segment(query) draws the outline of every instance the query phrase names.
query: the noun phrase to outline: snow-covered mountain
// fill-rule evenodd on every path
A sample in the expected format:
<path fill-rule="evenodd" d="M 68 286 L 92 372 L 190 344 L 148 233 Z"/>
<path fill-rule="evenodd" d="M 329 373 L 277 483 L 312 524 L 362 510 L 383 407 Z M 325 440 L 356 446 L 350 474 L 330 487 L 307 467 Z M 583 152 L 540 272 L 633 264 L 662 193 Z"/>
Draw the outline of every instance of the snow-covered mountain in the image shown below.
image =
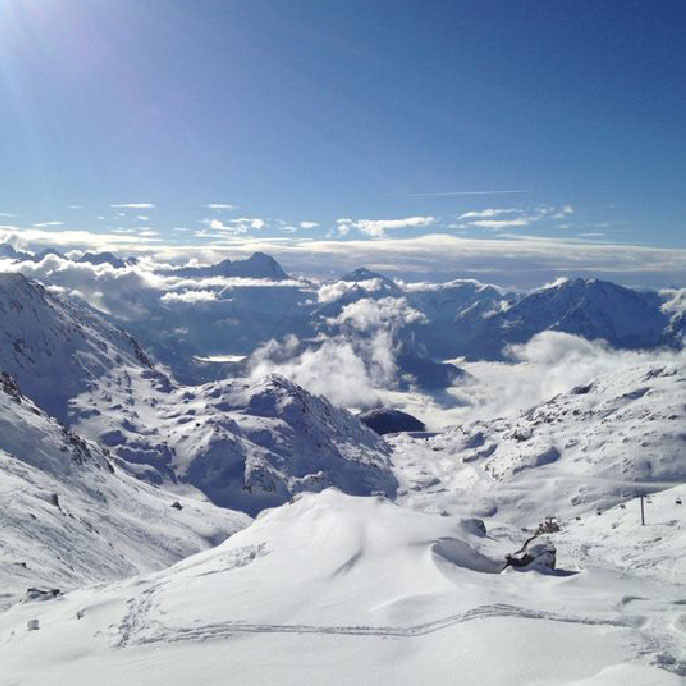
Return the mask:
<path fill-rule="evenodd" d="M 39 262 L 45 257 L 51 255 L 55 255 L 66 260 L 65 256 L 54 248 L 46 248 L 34 253 L 28 252 L 24 250 L 18 250 L 8 243 L 0 243 L 0 257 L 22 262 L 21 261 Z"/>
<path fill-rule="evenodd" d="M 528 294 L 518 294 L 472 280 L 460 280 L 443 284 L 419 283 L 397 284 L 382 275 L 362 268 L 340 278 L 343 287 L 326 286 L 327 301 L 317 312 L 328 317 L 337 315 L 345 306 L 363 299 L 381 299 L 391 296 L 405 298 L 408 304 L 423 314 L 423 319 L 408 323 L 407 332 L 412 334 L 415 344 L 428 357 L 448 359 L 463 356 L 472 359 L 502 359 L 508 345 L 528 342 L 536 334 L 545 331 L 559 331 L 577 335 L 590 340 L 601 339 L 618 348 L 652 348 L 662 344 L 681 347 L 683 313 L 663 312 L 664 297 L 653 291 L 640 292 L 616 284 L 595 279 L 563 279 Z"/>
<path fill-rule="evenodd" d="M 97 265 L 108 264 L 117 269 L 122 269 L 126 267 L 128 263 L 128 261 L 121 258 L 108 251 L 95 253 L 88 251 L 76 259 L 76 262 Z"/>
<path fill-rule="evenodd" d="M 196 492 L 184 496 L 164 491 L 141 482 L 122 469 L 118 461 L 95 444 L 64 428 L 21 393 L 17 385 L 4 372 L 0 379 L 0 572 L 0 609 L 17 600 L 29 587 L 71 589 L 93 581 L 108 581 L 141 572 L 164 568 L 175 561 L 216 544 L 249 522 L 244 514 L 214 507 Z"/>
<path fill-rule="evenodd" d="M 498 515 L 524 526 L 532 526 L 548 514 L 568 518 L 604 509 L 648 491 L 656 491 L 686 480 L 686 362 L 666 365 L 645 364 L 601 376 L 514 417 L 476 421 L 423 441 L 406 436 L 390 439 L 395 448 L 393 460 L 401 486 L 401 502 L 428 510 Z"/>
<path fill-rule="evenodd" d="M 511 306 L 475 322 L 463 312 L 455 323 L 462 328 L 469 320 L 469 331 L 463 343 L 465 353 L 476 359 L 499 358 L 505 345 L 527 342 L 536 334 L 546 330 L 570 333 L 590 340 L 603 339 L 616 348 L 651 348 L 661 344 L 669 319 L 661 310 L 662 298 L 655 292 L 640 292 L 596 279 L 562 279 L 557 283 L 529 294 Z"/>
<path fill-rule="evenodd" d="M 451 359 L 466 354 L 468 341 L 473 337 L 473 331 L 479 329 L 484 321 L 509 308 L 521 296 L 500 288 L 469 279 L 463 279 L 441 284 L 422 283 L 418 284 L 404 284 L 404 294 L 410 304 L 425 315 L 425 321 L 413 323 L 409 328 L 418 344 L 432 355 L 444 359 Z"/>
<path fill-rule="evenodd" d="M 205 267 L 181 267 L 163 272 L 169 275 L 187 278 L 226 277 L 253 278 L 279 280 L 288 279 L 287 275 L 277 261 L 269 255 L 259 251 L 242 260 L 235 260 L 225 259 L 216 264 Z"/>
<path fill-rule="evenodd" d="M 225 380 L 196 387 L 174 387 L 168 393 L 153 389 L 145 372 L 133 370 L 121 385 L 107 390 L 108 403 L 101 412 L 91 394 L 85 394 L 74 400 L 76 423 L 79 431 L 100 441 L 122 458 L 132 463 L 139 474 L 155 481 L 164 478 L 196 485 L 217 504 L 255 514 L 263 508 L 283 503 L 299 492 L 335 486 L 355 495 L 368 495 L 377 490 L 394 496 L 397 485 L 391 470 L 390 451 L 381 439 L 351 414 L 308 392 L 284 378 L 272 376 L 253 382 Z"/>
<path fill-rule="evenodd" d="M 10 373 L 37 404 L 80 433 L 109 447 L 116 455 L 130 463 L 135 473 L 157 483 L 184 481 L 199 487 L 219 504 L 254 513 L 267 506 L 282 503 L 301 490 L 318 490 L 333 485 L 353 494 L 368 494 L 378 489 L 393 495 L 396 482 L 390 471 L 389 450 L 383 441 L 351 414 L 283 379 L 272 377 L 258 382 L 227 381 L 196 387 L 180 386 L 155 368 L 133 337 L 107 322 L 89 306 L 54 295 L 19 274 L 0 275 L 0 310 L 3 314 L 3 337 L 0 341 L 0 368 Z"/>

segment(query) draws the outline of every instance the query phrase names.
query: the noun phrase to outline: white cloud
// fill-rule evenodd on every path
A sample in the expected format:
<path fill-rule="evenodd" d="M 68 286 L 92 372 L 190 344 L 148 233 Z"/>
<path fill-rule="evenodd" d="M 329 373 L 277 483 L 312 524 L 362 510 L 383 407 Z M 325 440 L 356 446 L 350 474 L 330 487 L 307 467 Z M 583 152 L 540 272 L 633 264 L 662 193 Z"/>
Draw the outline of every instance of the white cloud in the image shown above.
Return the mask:
<path fill-rule="evenodd" d="M 121 316 L 144 316 L 146 310 L 137 301 L 142 300 L 149 286 L 144 275 L 131 268 L 117 269 L 109 264 L 94 265 L 89 263 L 78 263 L 52 255 L 49 255 L 38 263 L 30 262 L 14 263 L 8 270 L 21 272 L 28 278 L 33 278 L 47 284 L 60 287 L 70 294 L 78 294 L 90 303 L 107 312 L 114 311 Z M 159 298 L 158 294 L 154 292 L 154 297 Z"/>
<path fill-rule="evenodd" d="M 340 230 L 341 226 L 349 226 L 357 229 L 362 233 L 377 238 L 384 237 L 386 230 L 390 230 L 415 227 L 425 227 L 435 223 L 436 218 L 432 216 L 414 216 L 397 219 L 360 219 L 353 221 L 346 218 L 337 220 Z"/>
<path fill-rule="evenodd" d="M 116 249 L 138 251 L 144 244 L 158 241 L 148 237 L 130 236 L 125 237 L 114 233 L 96 233 L 88 231 L 74 230 L 58 230 L 48 231 L 36 228 L 5 227 L 0 225 L 0 242 L 5 242 L 7 236 L 17 234 L 25 244 L 33 244 L 45 246 L 54 246 L 66 248 L 95 249 L 100 251 Z"/>
<path fill-rule="evenodd" d="M 680 314 L 686 312 L 686 288 L 679 289 L 664 289 L 659 292 L 665 299 L 665 303 L 662 307 L 663 311 L 671 315 L 676 314 Z"/>
<path fill-rule="evenodd" d="M 155 205 L 151 203 L 124 203 L 120 204 L 111 204 L 110 207 L 113 208 L 142 209 L 155 209 Z"/>
<path fill-rule="evenodd" d="M 302 221 L 299 223 L 299 227 L 303 229 L 308 229 L 317 228 L 320 226 L 318 222 L 310 221 Z"/>
<path fill-rule="evenodd" d="M 503 228 L 525 226 L 529 226 L 531 219 L 523 217 L 522 218 L 508 219 L 485 219 L 472 221 L 470 225 L 482 228 L 499 229 Z"/>
<path fill-rule="evenodd" d="M 211 231 L 218 232 L 214 237 L 221 237 L 221 235 L 238 235 L 247 233 L 250 230 L 260 230 L 265 228 L 266 224 L 265 220 L 260 218 L 252 218 L 243 217 L 224 220 L 216 218 L 207 218 L 199 221 L 207 226 Z M 210 237 L 213 235 L 202 230 L 195 233 L 196 236 L 203 237 Z"/>
<path fill-rule="evenodd" d="M 350 232 L 352 228 L 352 219 L 348 218 L 340 218 L 336 220 L 337 226 L 333 233 L 335 237 L 335 235 L 342 237 L 346 237 Z M 329 235 L 330 238 L 334 236 Z"/>
<path fill-rule="evenodd" d="M 521 210 L 513 208 L 489 208 L 489 209 L 470 211 L 463 213 L 458 216 L 458 219 L 477 218 L 492 218 L 504 215 L 521 213 Z"/>
<path fill-rule="evenodd" d="M 579 385 L 585 384 L 598 376 L 618 371 L 649 362 L 664 363 L 683 362 L 686 352 L 662 349 L 639 351 L 614 349 L 603 341 L 589 341 L 580 337 L 560 332 L 545 331 L 534 336 L 528 343 L 509 347 L 509 353 L 512 363 L 478 362 L 463 364 L 464 368 L 476 379 L 475 383 L 457 392 L 458 399 L 468 402 L 467 409 L 457 412 L 455 416 L 472 419 L 482 416 L 497 416 L 519 412 Z M 527 389 L 525 395 L 521 391 L 522 387 Z"/>
<path fill-rule="evenodd" d="M 137 235 L 143 237 L 155 237 L 161 235 L 158 231 L 150 229 L 145 229 L 137 232 Z"/>
<path fill-rule="evenodd" d="M 292 334 L 280 342 L 273 340 L 258 348 L 248 360 L 248 371 L 254 378 L 273 372 L 284 375 L 314 392 L 325 395 L 334 403 L 347 407 L 364 407 L 376 402 L 382 389 L 395 386 L 397 379 L 396 356 L 397 349 L 396 331 L 405 324 L 423 319 L 423 315 L 409 306 L 405 298 L 386 298 L 379 300 L 365 299 L 346 306 L 338 317 L 328 320 L 338 332 L 317 345 L 306 345 Z"/>
<path fill-rule="evenodd" d="M 35 223 L 32 225 L 36 228 L 48 228 L 52 226 L 59 226 L 63 225 L 63 222 L 59 221 L 45 221 L 47 222 Z"/>
<path fill-rule="evenodd" d="M 361 288 L 368 292 L 374 292 L 382 290 L 384 284 L 382 278 L 376 278 L 365 281 L 357 282 L 338 281 L 329 283 L 325 283 L 320 286 L 318 292 L 318 298 L 319 302 L 333 302 L 340 299 L 349 292 L 353 290 L 357 290 Z"/>
<path fill-rule="evenodd" d="M 165 293 L 160 299 L 164 302 L 183 302 L 190 303 L 216 301 L 217 295 L 216 291 L 206 290 L 190 290 L 179 293 L 173 292 Z"/>
<path fill-rule="evenodd" d="M 523 227 L 542 220 L 569 218 L 570 215 L 574 214 L 574 210 L 571 205 L 565 205 L 558 209 L 548 205 L 539 205 L 529 210 L 529 214 L 525 215 L 523 211 L 515 208 L 490 208 L 482 210 L 469 211 L 459 215 L 458 220 L 468 220 L 468 226 L 496 230 L 514 227 Z M 499 218 L 505 215 L 519 215 L 509 218 Z"/>
<path fill-rule="evenodd" d="M 210 203 L 205 206 L 207 209 L 220 210 L 231 210 L 240 209 L 240 205 L 230 204 L 214 203 Z"/>
<path fill-rule="evenodd" d="M 593 276 L 617 281 L 624 284 L 652 287 L 686 286 L 686 249 L 641 246 L 570 237 L 517 235 L 479 238 L 444 234 L 428 234 L 399 238 L 340 240 L 324 239 L 320 240 L 304 239 L 296 235 L 282 236 L 234 236 L 224 232 L 213 232 L 214 242 L 159 243 L 159 239 L 129 235 L 55 229 L 51 231 L 13 226 L 0 226 L 0 243 L 13 236 L 19 246 L 31 246 L 36 249 L 52 245 L 61 250 L 72 248 L 95 250 L 114 250 L 122 253 L 151 254 L 164 261 L 176 260 L 180 264 L 193 257 L 201 257 L 204 263 L 216 262 L 227 256 L 246 257 L 257 249 L 271 254 L 283 264 L 287 271 L 330 278 L 332 273 L 343 273 L 364 265 L 372 269 L 411 280 L 449 280 L 459 276 L 516 288 L 531 288 L 560 276 Z"/>
<path fill-rule="evenodd" d="M 408 324 L 425 321 L 425 316 L 419 311 L 410 306 L 404 297 L 397 298 L 388 297 L 377 300 L 371 299 L 362 299 L 344 306 L 338 316 L 328 321 L 332 323 L 350 327 L 361 332 L 367 332 L 380 328 L 394 328 Z"/>
<path fill-rule="evenodd" d="M 574 214 L 576 213 L 572 205 L 568 204 L 562 206 L 558 212 L 553 215 L 553 219 L 562 219 Z"/>
<path fill-rule="evenodd" d="M 290 335 L 281 343 L 273 340 L 257 348 L 248 361 L 248 372 L 254 378 L 260 378 L 267 374 L 278 373 L 290 379 L 314 393 L 323 395 L 336 404 L 346 407 L 357 407 L 371 405 L 378 399 L 378 393 L 374 388 L 363 360 L 358 356 L 350 343 L 337 340 L 326 340 L 319 348 L 309 347 L 304 349 L 296 336 Z"/>
<path fill-rule="evenodd" d="M 447 391 L 446 398 L 452 397 L 452 401 L 440 400 L 421 394 L 381 392 L 387 404 L 409 412 L 419 417 L 433 429 L 464 423 L 489 417 L 515 415 L 574 387 L 586 384 L 596 377 L 625 370 L 645 363 L 666 364 L 676 363 L 683 364 L 686 352 L 661 349 L 645 351 L 617 350 L 601 341 L 591 341 L 566 333 L 546 331 L 536 335 L 526 344 L 510 347 L 510 362 L 464 362 L 459 364 L 470 376 L 471 380 Z M 520 391 L 526 387 L 526 394 Z"/>

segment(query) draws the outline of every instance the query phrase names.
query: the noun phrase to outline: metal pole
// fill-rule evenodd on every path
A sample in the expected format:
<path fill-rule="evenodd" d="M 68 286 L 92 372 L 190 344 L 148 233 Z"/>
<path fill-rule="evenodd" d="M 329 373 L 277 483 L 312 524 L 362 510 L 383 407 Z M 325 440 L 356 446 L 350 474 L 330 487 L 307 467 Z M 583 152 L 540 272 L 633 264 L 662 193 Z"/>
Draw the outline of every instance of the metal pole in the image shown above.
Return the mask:
<path fill-rule="evenodd" d="M 641 494 L 640 497 L 640 501 L 641 521 L 641 525 L 644 526 L 645 524 L 644 503 L 645 494 Z"/>

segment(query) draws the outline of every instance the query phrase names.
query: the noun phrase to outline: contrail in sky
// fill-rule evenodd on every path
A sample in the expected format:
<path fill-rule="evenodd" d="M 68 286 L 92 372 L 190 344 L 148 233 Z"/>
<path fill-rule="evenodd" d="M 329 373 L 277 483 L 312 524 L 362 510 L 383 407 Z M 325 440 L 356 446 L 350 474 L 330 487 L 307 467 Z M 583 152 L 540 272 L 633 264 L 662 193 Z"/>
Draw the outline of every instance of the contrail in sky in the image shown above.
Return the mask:
<path fill-rule="evenodd" d="M 456 191 L 448 192 L 426 193 L 410 193 L 405 195 L 408 197 L 426 197 L 449 196 L 461 196 L 484 195 L 513 194 L 526 194 L 531 191 L 525 190 L 491 190 L 487 191 L 477 190 L 475 191 Z"/>

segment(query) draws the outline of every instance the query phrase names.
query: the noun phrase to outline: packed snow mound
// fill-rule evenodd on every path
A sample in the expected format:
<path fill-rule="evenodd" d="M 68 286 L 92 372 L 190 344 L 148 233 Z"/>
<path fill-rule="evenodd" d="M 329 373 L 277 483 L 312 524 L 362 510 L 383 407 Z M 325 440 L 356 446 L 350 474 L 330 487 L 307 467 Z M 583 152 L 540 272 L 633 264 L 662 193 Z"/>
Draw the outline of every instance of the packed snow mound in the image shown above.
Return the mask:
<path fill-rule="evenodd" d="M 0 385 L 0 577 L 0 608 L 14 601 L 29 587 L 71 589 L 92 581 L 108 581 L 141 572 L 163 568 L 180 559 L 219 542 L 249 522 L 245 515 L 214 507 L 197 493 L 186 497 L 156 489 L 137 480 L 120 468 L 116 461 L 94 444 L 67 430 L 45 414 L 5 377 Z M 177 501 L 182 509 L 171 508 Z"/>
<path fill-rule="evenodd" d="M 390 450 L 383 440 L 347 411 L 334 406 L 321 396 L 315 396 L 285 378 L 272 375 L 256 381 L 228 380 L 192 387 L 178 387 L 166 392 L 155 391 L 144 373 L 133 372 L 120 383 L 113 383 L 108 390 L 109 404 L 106 411 L 97 411 L 91 395 L 83 395 L 74 401 L 79 431 L 104 443 L 117 455 L 138 467 L 139 474 L 159 482 L 163 479 L 189 483 L 201 489 L 217 504 L 254 514 L 265 508 L 283 503 L 300 491 L 318 491 L 333 485 L 354 495 L 369 495 L 377 490 L 395 496 L 397 483 L 391 469 Z"/>
<path fill-rule="evenodd" d="M 96 672 L 102 685 L 140 682 L 142 663 L 146 666 L 145 683 L 150 685 L 203 683 L 213 686 L 230 683 L 302 684 L 304 673 L 312 683 L 343 684 L 359 683 L 454 684 L 457 672 L 464 683 L 486 686 L 603 683 L 678 685 L 683 652 L 683 607 L 678 604 L 682 589 L 666 580 L 660 587 L 640 573 L 643 550 L 627 549 L 638 570 L 626 575 L 610 565 L 602 569 L 590 567 L 575 575 L 492 573 L 480 565 L 499 566 L 497 540 L 469 533 L 469 525 L 458 518 L 434 516 L 403 509 L 383 499 L 353 498 L 331 490 L 302 495 L 294 503 L 264 512 L 256 521 L 215 549 L 195 555 L 162 572 L 104 587 L 85 588 L 58 599 L 19 604 L 0 616 L 0 661 L 11 684 L 84 683 Z"/>
<path fill-rule="evenodd" d="M 377 433 L 382 435 L 390 433 L 405 432 L 423 432 L 426 428 L 424 424 L 417 418 L 407 413 L 398 410 L 386 409 L 379 409 L 358 415 L 361 421 L 372 429 Z"/>
<path fill-rule="evenodd" d="M 548 514 L 569 517 L 590 511 L 601 510 L 634 496 L 640 491 L 655 491 L 686 480 L 686 404 L 686 364 L 657 365 L 648 363 L 606 375 L 562 394 L 515 417 L 478 421 L 453 429 L 426 441 L 404 436 L 392 439 L 395 448 L 394 465 L 400 482 L 402 499 L 417 507 L 462 512 L 467 492 L 475 513 L 499 513 L 525 526 L 534 525 Z"/>
<path fill-rule="evenodd" d="M 44 410 L 64 422 L 68 421 L 69 401 L 83 391 L 96 389 L 101 378 L 117 374 L 124 374 L 127 367 L 145 368 L 164 385 L 165 381 L 162 375 L 153 371 L 151 363 L 136 341 L 129 334 L 107 322 L 101 315 L 84 303 L 74 299 L 67 299 L 51 293 L 39 284 L 17 273 L 0 273 L 0 317 L 2 321 L 2 333 L 0 337 L 0 366 L 17 380 L 23 392 L 34 400 Z"/>

